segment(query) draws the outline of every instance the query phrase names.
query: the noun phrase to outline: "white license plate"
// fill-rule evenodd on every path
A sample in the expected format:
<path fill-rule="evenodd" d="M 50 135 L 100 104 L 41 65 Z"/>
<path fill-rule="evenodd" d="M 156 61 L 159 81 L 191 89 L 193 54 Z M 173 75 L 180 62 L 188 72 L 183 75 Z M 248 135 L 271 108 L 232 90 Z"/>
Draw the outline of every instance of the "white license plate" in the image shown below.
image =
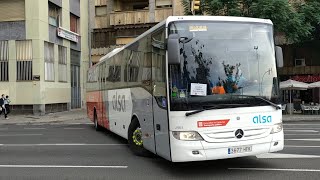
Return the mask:
<path fill-rule="evenodd" d="M 237 147 L 232 147 L 228 148 L 228 154 L 236 154 L 250 152 L 252 151 L 252 146 L 241 146 Z"/>

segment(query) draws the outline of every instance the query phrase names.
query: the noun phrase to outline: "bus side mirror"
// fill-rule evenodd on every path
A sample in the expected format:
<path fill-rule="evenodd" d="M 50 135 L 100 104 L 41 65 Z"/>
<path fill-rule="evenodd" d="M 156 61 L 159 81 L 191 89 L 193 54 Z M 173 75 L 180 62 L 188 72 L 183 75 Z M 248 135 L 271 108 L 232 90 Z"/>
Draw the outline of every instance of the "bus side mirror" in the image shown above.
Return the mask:
<path fill-rule="evenodd" d="M 179 39 L 179 35 L 177 34 L 170 34 L 168 40 L 167 45 L 168 59 L 168 63 L 169 65 L 173 65 L 180 64 L 180 52 Z"/>
<path fill-rule="evenodd" d="M 276 56 L 277 65 L 278 69 L 279 67 L 283 67 L 283 55 L 282 48 L 278 46 L 276 46 L 275 50 Z"/>

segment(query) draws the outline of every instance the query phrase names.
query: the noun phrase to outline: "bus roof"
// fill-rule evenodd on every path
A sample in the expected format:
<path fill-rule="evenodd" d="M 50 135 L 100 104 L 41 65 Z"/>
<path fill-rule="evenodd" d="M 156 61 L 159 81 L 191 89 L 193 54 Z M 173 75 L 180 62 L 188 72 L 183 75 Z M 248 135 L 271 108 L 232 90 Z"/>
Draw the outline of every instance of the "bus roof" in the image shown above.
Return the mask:
<path fill-rule="evenodd" d="M 146 35 L 164 25 L 165 23 L 166 27 L 167 27 L 170 22 L 177 21 L 189 21 L 193 20 L 198 21 L 210 21 L 239 22 L 251 22 L 268 24 L 273 25 L 272 21 L 268 19 L 251 18 L 247 17 L 224 16 L 223 16 L 169 16 L 169 17 L 162 21 L 157 24 L 136 38 L 131 42 L 120 48 L 117 48 L 117 50 L 111 52 L 100 58 L 99 63 L 98 61 L 97 65 L 99 64 L 106 59 L 111 57 L 113 56 L 127 47 L 136 42 L 142 38 Z"/>
<path fill-rule="evenodd" d="M 175 21 L 188 21 L 192 20 L 211 21 L 216 21 L 233 22 L 253 22 L 260 23 L 273 24 L 271 20 L 267 19 L 254 18 L 246 17 L 225 16 L 169 16 L 167 19 L 167 26 L 170 22 Z"/>

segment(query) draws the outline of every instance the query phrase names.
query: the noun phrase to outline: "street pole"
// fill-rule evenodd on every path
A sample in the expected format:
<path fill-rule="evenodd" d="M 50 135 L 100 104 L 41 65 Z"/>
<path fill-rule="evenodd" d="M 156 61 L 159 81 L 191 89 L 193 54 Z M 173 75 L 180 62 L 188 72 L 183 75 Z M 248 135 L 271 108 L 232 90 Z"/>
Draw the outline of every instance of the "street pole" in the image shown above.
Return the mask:
<path fill-rule="evenodd" d="M 259 89 L 259 96 L 261 96 L 261 87 L 260 83 L 261 85 L 260 72 L 260 65 L 258 51 L 258 46 L 254 46 L 255 51 L 256 49 L 256 54 L 257 58 L 256 56 L 258 63 L 258 75 L 259 83 L 258 81 Z"/>

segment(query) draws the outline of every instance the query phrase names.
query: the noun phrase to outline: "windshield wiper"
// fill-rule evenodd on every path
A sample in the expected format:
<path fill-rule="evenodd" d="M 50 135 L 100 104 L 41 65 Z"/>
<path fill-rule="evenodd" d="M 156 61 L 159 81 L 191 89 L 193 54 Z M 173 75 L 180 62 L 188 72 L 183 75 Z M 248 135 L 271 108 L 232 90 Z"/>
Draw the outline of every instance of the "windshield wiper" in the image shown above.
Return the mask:
<path fill-rule="evenodd" d="M 269 104 L 274 107 L 275 107 L 276 111 L 277 110 L 281 109 L 278 105 L 266 99 L 261 97 L 254 96 L 253 95 L 254 99 L 258 99 L 268 103 Z"/>
<path fill-rule="evenodd" d="M 278 110 L 282 108 L 280 107 L 276 104 L 262 97 L 257 96 L 243 95 L 234 95 L 232 96 L 243 97 L 250 97 L 256 100 L 260 100 L 265 102 L 274 107 L 275 107 L 276 110 Z"/>
<path fill-rule="evenodd" d="M 211 106 L 213 107 L 203 109 L 197 110 L 191 112 L 187 112 L 186 111 L 185 116 L 188 116 L 202 112 L 206 110 L 214 109 L 218 108 L 215 106 Z"/>
<path fill-rule="evenodd" d="M 189 116 L 195 114 L 208 110 L 216 109 L 227 108 L 233 107 L 246 106 L 250 106 L 250 104 L 245 103 L 243 104 L 218 104 L 210 106 L 202 106 L 202 109 L 197 110 L 185 113 L 185 116 Z M 262 97 L 257 96 L 241 95 L 233 95 L 239 97 L 244 97 L 248 98 L 248 97 L 265 102 L 272 106 L 277 110 L 281 109 L 278 105 Z M 252 104 L 251 105 L 252 107 Z"/>
<path fill-rule="evenodd" d="M 249 104 L 216 104 L 218 105 L 208 106 L 203 106 L 203 108 L 201 109 L 189 112 L 187 112 L 186 111 L 185 116 L 189 116 L 195 114 L 208 110 L 217 109 L 225 108 L 236 107 L 242 106 L 246 106 Z"/>

